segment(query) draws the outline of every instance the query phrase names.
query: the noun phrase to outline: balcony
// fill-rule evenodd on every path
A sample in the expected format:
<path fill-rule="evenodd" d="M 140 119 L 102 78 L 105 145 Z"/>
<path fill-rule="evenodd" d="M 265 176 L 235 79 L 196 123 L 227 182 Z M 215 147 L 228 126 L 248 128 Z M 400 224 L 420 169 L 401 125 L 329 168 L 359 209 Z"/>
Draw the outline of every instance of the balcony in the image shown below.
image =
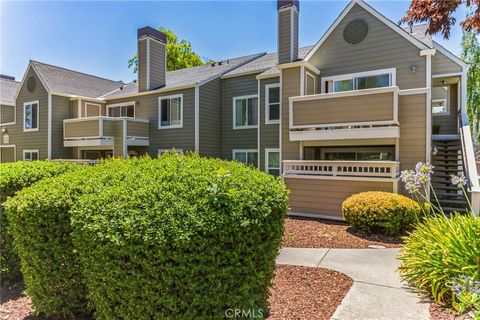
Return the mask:
<path fill-rule="evenodd" d="M 398 87 L 379 88 L 344 92 L 293 97 L 289 98 L 289 126 L 290 132 L 289 136 L 291 141 L 328 140 L 351 139 L 384 138 L 399 138 L 400 134 L 398 119 Z"/>
<path fill-rule="evenodd" d="M 70 119 L 63 120 L 64 130 L 64 146 L 67 147 L 101 146 L 112 147 L 116 144 L 121 144 L 125 143 L 128 146 L 149 146 L 149 121 L 144 119 L 124 118 L 116 118 L 102 116 L 98 117 L 93 117 Z"/>
<path fill-rule="evenodd" d="M 394 180 L 398 178 L 400 174 L 400 163 L 393 161 L 326 161 L 284 160 L 282 163 L 284 177 L 295 177 L 335 179 L 358 177 L 356 178 L 368 178 Z"/>

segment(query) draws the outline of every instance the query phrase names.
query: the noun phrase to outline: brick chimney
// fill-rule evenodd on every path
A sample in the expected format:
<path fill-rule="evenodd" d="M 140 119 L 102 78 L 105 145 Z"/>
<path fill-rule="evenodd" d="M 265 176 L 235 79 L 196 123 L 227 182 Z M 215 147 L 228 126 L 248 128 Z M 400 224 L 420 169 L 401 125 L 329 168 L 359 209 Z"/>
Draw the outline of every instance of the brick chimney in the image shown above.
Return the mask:
<path fill-rule="evenodd" d="M 298 60 L 298 38 L 299 0 L 277 0 L 278 22 L 278 64 L 289 63 Z"/>
<path fill-rule="evenodd" d="M 147 26 L 138 30 L 138 87 L 140 92 L 152 90 L 165 86 L 166 82 L 166 35 L 163 33 L 157 30 Z"/>

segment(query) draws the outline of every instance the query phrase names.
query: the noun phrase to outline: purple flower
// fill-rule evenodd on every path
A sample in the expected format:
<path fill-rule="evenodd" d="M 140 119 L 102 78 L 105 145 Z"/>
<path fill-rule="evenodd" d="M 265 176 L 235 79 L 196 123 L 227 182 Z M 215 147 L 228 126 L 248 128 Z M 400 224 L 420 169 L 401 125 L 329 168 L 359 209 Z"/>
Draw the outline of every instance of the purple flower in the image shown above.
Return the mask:
<path fill-rule="evenodd" d="M 415 171 L 411 170 L 403 170 L 401 174 L 401 180 L 405 183 L 405 187 L 408 192 L 413 194 L 414 193 L 419 191 L 420 187 L 420 182 L 417 175 Z"/>
<path fill-rule="evenodd" d="M 418 162 L 416 166 L 416 173 L 418 181 L 422 184 L 427 184 L 430 180 L 431 176 L 433 173 L 434 166 L 430 165 L 427 161 L 427 163 Z"/>
<path fill-rule="evenodd" d="M 453 185 L 459 187 L 457 186 L 462 186 L 467 184 L 467 180 L 465 176 L 462 174 L 458 175 L 451 175 L 451 181 Z"/>

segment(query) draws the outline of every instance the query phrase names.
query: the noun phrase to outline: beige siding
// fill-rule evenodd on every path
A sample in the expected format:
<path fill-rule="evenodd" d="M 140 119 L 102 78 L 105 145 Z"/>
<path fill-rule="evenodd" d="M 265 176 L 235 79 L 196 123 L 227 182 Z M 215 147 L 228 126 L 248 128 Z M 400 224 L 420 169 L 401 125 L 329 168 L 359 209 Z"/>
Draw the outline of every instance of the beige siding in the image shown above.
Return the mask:
<path fill-rule="evenodd" d="M 131 121 L 127 121 L 127 136 L 144 137 L 148 137 L 149 135 L 149 127 L 148 123 L 139 122 Z"/>
<path fill-rule="evenodd" d="M 100 136 L 99 127 L 99 119 L 93 119 L 91 120 L 86 120 L 82 121 L 70 122 L 65 123 L 65 138 L 70 138 L 91 137 L 96 137 Z"/>
<path fill-rule="evenodd" d="M 259 161 L 261 170 L 265 170 L 265 148 L 279 148 L 279 137 L 280 133 L 279 128 L 279 124 L 265 124 L 266 110 L 266 93 L 265 86 L 268 84 L 279 84 L 279 78 L 277 77 L 275 78 L 261 80 L 260 85 L 260 92 L 259 96 L 260 108 L 260 118 L 259 122 L 260 130 L 260 140 Z"/>
<path fill-rule="evenodd" d="M 442 53 L 441 52 L 437 50 L 435 54 L 432 59 L 432 74 L 434 75 L 438 74 L 461 73 L 462 71 L 462 67 L 457 64 L 450 59 Z"/>
<path fill-rule="evenodd" d="M 279 35 L 278 44 L 278 48 L 279 56 L 278 54 L 279 63 L 287 63 L 293 61 L 291 55 L 291 18 L 292 16 L 291 11 L 293 8 L 290 9 L 279 11 L 278 21 Z"/>
<path fill-rule="evenodd" d="M 144 95 L 132 98 L 116 99 L 107 101 L 107 104 L 136 101 L 135 114 L 137 118 L 149 120 L 149 142 L 148 153 L 152 156 L 156 156 L 159 149 L 172 149 L 170 148 L 182 149 L 185 151 L 194 151 L 195 141 L 195 133 L 194 128 L 195 124 L 194 115 L 194 88 L 174 91 L 159 94 L 152 94 Z M 165 96 L 176 95 L 177 94 L 183 94 L 183 128 L 169 129 L 158 129 L 158 97 Z"/>
<path fill-rule="evenodd" d="M 15 120 L 15 106 L 5 105 L 0 105 L 0 125 L 8 123 L 13 123 Z"/>
<path fill-rule="evenodd" d="M 142 40 L 138 40 L 138 68 L 137 72 L 138 78 L 138 87 L 140 92 L 148 90 L 147 89 L 147 69 L 146 71 L 147 65 L 146 61 L 147 57 L 147 41 L 148 40 L 144 39 Z"/>
<path fill-rule="evenodd" d="M 232 159 L 232 149 L 257 149 L 257 129 L 233 129 L 233 97 L 257 94 L 258 88 L 258 82 L 255 75 L 248 75 L 239 77 L 224 79 L 223 82 L 223 99 L 222 122 L 222 134 L 223 138 L 222 145 L 222 150 L 223 158 L 228 159 Z"/>
<path fill-rule="evenodd" d="M 342 217 L 342 204 L 345 199 L 354 194 L 367 191 L 378 191 L 393 192 L 393 182 L 380 182 L 348 180 L 333 180 L 315 179 L 293 178 L 285 178 L 286 187 L 292 191 L 289 198 L 290 211 L 293 213 L 302 213 L 315 214 L 340 218 Z"/>
<path fill-rule="evenodd" d="M 200 145 L 199 147 L 200 155 L 211 157 L 221 157 L 222 153 L 222 103 L 222 80 L 219 78 L 199 87 L 200 115 L 199 123 L 200 121 L 199 138 Z"/>
<path fill-rule="evenodd" d="M 166 50 L 165 45 L 158 42 L 154 40 L 150 40 L 150 65 L 151 69 L 150 74 L 151 89 L 155 89 L 165 85 L 166 67 Z"/>
<path fill-rule="evenodd" d="M 284 69 L 280 72 L 282 72 L 282 90 L 281 88 L 282 102 L 281 118 L 282 124 L 282 160 L 299 160 L 300 155 L 299 150 L 299 143 L 289 141 L 289 103 L 287 98 L 300 95 L 300 70 L 299 66 L 294 68 Z"/>
<path fill-rule="evenodd" d="M 52 159 L 57 159 L 61 158 L 66 159 L 72 158 L 73 154 L 73 150 L 64 147 L 63 126 L 63 120 L 71 118 L 71 113 L 70 102 L 69 98 L 65 97 L 56 96 L 52 96 L 52 133 L 51 131 L 52 139 Z"/>
<path fill-rule="evenodd" d="M 74 118 L 98 116 L 106 116 L 106 108 L 104 103 L 100 103 L 95 101 L 81 100 L 74 100 L 70 102 L 71 108 L 70 114 L 70 118 Z M 100 110 L 100 113 L 97 111 Z M 79 107 L 80 104 L 80 109 Z"/>
<path fill-rule="evenodd" d="M 13 147 L 0 147 L 0 163 L 14 162 L 15 160 L 15 148 Z"/>
<path fill-rule="evenodd" d="M 316 90 L 316 85 L 318 82 L 318 78 L 314 73 L 310 72 L 307 72 L 305 69 L 305 86 L 304 91 L 305 89 L 305 95 L 312 95 L 317 93 Z"/>
<path fill-rule="evenodd" d="M 103 122 L 103 135 L 106 137 L 122 137 L 121 133 L 123 130 L 123 126 L 120 128 L 121 130 L 122 131 L 116 132 L 116 123 L 117 121 L 110 120 L 106 120 L 104 121 Z"/>
<path fill-rule="evenodd" d="M 123 157 L 123 150 L 124 144 L 123 135 L 121 134 L 123 130 L 123 121 L 112 121 L 112 125 L 114 129 L 113 129 L 116 134 L 114 141 L 114 145 L 113 152 L 114 157 Z"/>
<path fill-rule="evenodd" d="M 342 97 L 293 102 L 293 125 L 299 125 L 332 124 L 338 123 L 353 122 L 384 121 L 393 120 L 393 93 L 381 93 L 361 96 Z"/>
<path fill-rule="evenodd" d="M 447 98 L 447 105 L 449 105 L 449 109 L 450 111 L 448 115 L 433 115 L 433 124 L 437 124 L 441 125 L 439 134 L 457 134 L 458 132 L 457 127 L 458 119 L 458 88 L 457 84 L 448 86 L 448 92 L 444 95 L 440 92 L 444 89 L 440 87 L 432 88 L 432 99 L 436 99 Z"/>
<path fill-rule="evenodd" d="M 397 75 L 397 85 L 402 89 L 425 87 L 426 59 L 420 56 L 420 50 L 407 40 L 384 24 L 358 5 L 355 5 L 329 36 L 308 62 L 311 63 L 321 70 L 321 77 L 325 77 L 350 73 L 395 67 Z M 367 37 L 360 43 L 352 46 L 343 40 L 343 31 L 345 26 L 354 19 L 362 19 L 367 22 L 369 30 Z M 415 73 L 410 72 L 410 65 L 414 65 L 418 68 Z"/>
<path fill-rule="evenodd" d="M 18 98 L 16 102 L 16 124 L 8 126 L 8 143 L 4 143 L 4 135 L 0 133 L 0 145 L 16 145 L 16 161 L 23 160 L 23 150 L 39 150 L 39 159 L 47 159 L 48 155 L 47 147 L 48 119 L 48 94 L 37 75 L 35 73 L 31 67 L 27 72 L 26 79 L 27 79 L 31 76 L 36 79 L 36 86 L 34 92 L 29 92 L 26 87 L 27 87 L 26 82 L 20 89 Z M 23 132 L 24 102 L 39 101 L 39 130 L 31 132 Z"/>

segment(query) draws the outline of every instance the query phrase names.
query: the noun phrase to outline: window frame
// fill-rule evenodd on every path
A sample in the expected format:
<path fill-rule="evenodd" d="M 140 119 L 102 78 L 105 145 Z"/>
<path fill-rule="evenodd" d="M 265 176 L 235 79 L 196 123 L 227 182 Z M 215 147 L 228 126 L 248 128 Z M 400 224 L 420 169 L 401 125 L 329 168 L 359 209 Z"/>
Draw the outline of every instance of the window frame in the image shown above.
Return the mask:
<path fill-rule="evenodd" d="M 118 103 L 114 104 L 106 105 L 106 116 L 110 118 L 109 114 L 110 114 L 109 110 L 113 108 L 126 107 L 133 105 L 134 110 L 134 114 L 133 117 L 127 117 L 129 116 L 124 117 L 120 116 L 121 117 L 110 117 L 113 118 L 125 118 L 132 119 L 136 118 L 136 101 L 132 101 L 128 102 Z M 86 112 L 85 115 L 86 117 Z"/>
<path fill-rule="evenodd" d="M 232 98 L 233 128 L 234 130 L 245 129 L 257 129 L 259 121 L 258 117 L 258 93 L 253 95 L 236 96 Z M 242 100 L 246 99 L 246 100 L 250 99 L 254 99 L 256 98 L 257 99 L 257 103 L 253 104 L 257 109 L 255 113 L 257 114 L 257 124 L 255 125 L 251 125 L 237 126 L 236 123 L 236 101 L 238 100 Z M 248 120 L 248 104 L 247 106 L 247 122 Z"/>
<path fill-rule="evenodd" d="M 177 94 L 173 95 L 165 96 L 158 97 L 157 116 L 157 121 L 158 121 L 157 125 L 157 129 L 176 129 L 183 128 L 183 120 L 184 116 L 183 111 L 183 94 Z M 162 110 L 161 101 L 166 100 L 176 99 L 176 98 L 180 98 L 180 124 L 175 125 L 161 126 Z"/>
<path fill-rule="evenodd" d="M 278 124 L 280 123 L 281 111 L 281 93 L 280 84 L 278 83 L 274 83 L 270 84 L 266 84 L 265 87 L 265 124 Z M 279 100 L 278 104 L 279 106 L 279 119 L 271 120 L 270 117 L 270 109 L 269 94 L 270 96 L 269 90 L 272 88 L 279 88 Z"/>
<path fill-rule="evenodd" d="M 259 156 L 258 155 L 258 149 L 232 149 L 232 161 L 235 161 L 240 162 L 240 161 L 235 159 L 235 154 L 238 153 L 246 153 L 247 164 L 246 162 L 246 164 L 242 162 L 241 163 L 247 166 L 249 166 L 251 165 L 255 167 L 258 167 Z M 257 155 L 257 163 L 256 165 L 250 164 L 248 162 L 248 153 L 256 153 Z"/>
<path fill-rule="evenodd" d="M 431 103 L 432 105 L 432 115 L 435 116 L 449 116 L 450 114 L 450 107 L 447 98 L 442 98 L 438 99 L 432 99 Z M 434 102 L 438 102 L 440 101 L 444 101 L 445 103 L 446 110 L 445 112 L 435 113 L 433 111 L 434 106 L 433 105 Z"/>
<path fill-rule="evenodd" d="M 37 149 L 26 149 L 24 150 L 23 151 L 23 161 L 35 161 L 39 160 L 39 150 Z M 36 160 L 32 160 L 31 157 L 32 152 L 37 154 L 37 158 Z M 27 160 L 25 157 L 27 153 L 30 153 L 30 160 Z"/>
<path fill-rule="evenodd" d="M 347 74 L 343 74 L 334 76 L 322 77 L 321 80 L 321 84 L 322 88 L 321 89 L 322 93 L 326 93 L 326 90 L 328 89 L 328 93 L 350 92 L 348 91 L 337 91 L 339 92 L 334 91 L 334 82 L 336 81 L 349 80 L 353 80 L 353 90 L 349 90 L 352 91 L 370 90 L 368 89 L 356 89 L 357 85 L 356 86 L 357 81 L 355 81 L 356 78 L 365 77 L 377 76 L 387 74 L 389 74 L 389 87 L 396 86 L 396 68 L 388 68 L 384 69 L 379 69 Z M 325 84 L 329 85 L 330 81 L 332 84 L 331 91 L 330 88 L 325 88 Z M 386 88 L 384 87 L 379 87 L 377 88 L 369 88 L 371 89 Z"/>
<path fill-rule="evenodd" d="M 15 103 L 14 105 L 7 104 L 4 104 L 0 105 L 0 126 L 4 126 L 17 124 L 16 123 L 16 107 Z M 3 107 L 2 109 L 3 106 L 8 107 L 13 107 L 13 116 L 14 114 L 13 120 L 12 122 L 8 122 L 4 123 L 1 122 L 3 110 L 2 112 Z"/>
<path fill-rule="evenodd" d="M 85 102 L 84 107 L 84 113 L 85 117 L 89 117 L 87 112 L 88 110 L 88 105 L 97 107 L 98 109 L 98 116 L 90 116 L 90 118 L 93 117 L 97 117 L 102 116 L 101 104 L 88 102 Z M 135 113 L 135 105 L 134 107 L 134 115 Z M 107 116 L 108 114 L 108 109 L 107 111 Z"/>
<path fill-rule="evenodd" d="M 274 170 L 278 170 L 279 174 L 280 177 L 281 173 L 281 163 L 280 148 L 265 148 L 265 165 L 264 169 L 265 173 L 270 174 L 269 170 L 271 169 Z M 279 167 L 277 168 L 273 168 L 269 167 L 269 154 L 271 153 L 278 153 L 279 157 Z"/>
<path fill-rule="evenodd" d="M 25 102 L 23 105 L 23 132 L 34 132 L 39 131 L 40 117 L 40 109 L 39 100 L 35 100 L 37 101 L 33 101 Z M 30 105 L 30 106 L 36 104 L 37 108 L 37 115 L 36 128 L 31 128 L 29 129 L 25 128 L 26 121 L 25 123 L 26 117 L 26 107 Z"/>

